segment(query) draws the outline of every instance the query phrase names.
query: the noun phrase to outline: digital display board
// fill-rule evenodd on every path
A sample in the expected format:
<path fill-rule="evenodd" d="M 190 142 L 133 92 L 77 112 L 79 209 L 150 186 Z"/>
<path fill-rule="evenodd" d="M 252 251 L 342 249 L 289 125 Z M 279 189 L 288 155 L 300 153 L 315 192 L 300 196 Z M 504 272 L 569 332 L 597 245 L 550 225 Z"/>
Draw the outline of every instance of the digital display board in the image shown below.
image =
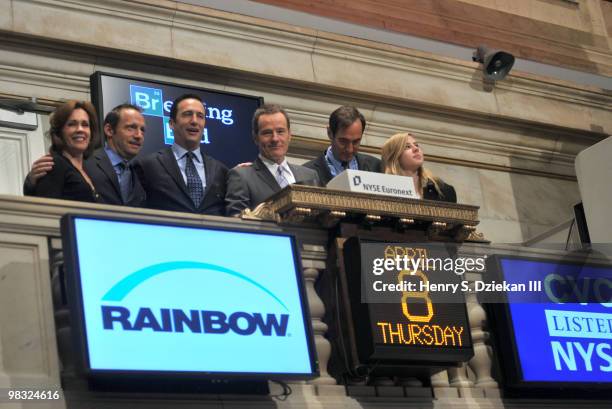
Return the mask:
<path fill-rule="evenodd" d="M 294 236 L 284 234 L 211 229 L 176 225 L 151 224 L 136 221 L 70 216 L 62 220 L 64 251 L 69 274 L 70 303 L 83 354 L 84 368 L 88 374 L 131 373 L 213 375 L 246 375 L 253 378 L 308 378 L 317 374 L 309 316 Z"/>
<path fill-rule="evenodd" d="M 102 124 L 104 116 L 117 105 L 128 103 L 142 107 L 146 125 L 145 142 L 140 155 L 156 152 L 165 147 L 173 144 L 174 136 L 169 124 L 171 107 L 175 98 L 187 93 L 199 95 L 204 102 L 206 114 L 205 125 L 201 143 L 206 153 L 223 162 L 230 168 L 239 163 L 253 161 L 257 156 L 258 150 L 252 139 L 251 122 L 253 114 L 258 107 L 263 104 L 263 99 L 260 97 L 146 80 L 96 72 L 91 77 L 92 100 L 100 116 L 100 124 Z"/>
<path fill-rule="evenodd" d="M 463 293 L 447 294 L 443 299 L 436 293 L 421 289 L 420 283 L 428 285 L 446 283 L 450 280 L 458 281 L 453 274 L 435 273 L 426 269 L 387 271 L 381 275 L 372 275 L 372 266 L 376 265 L 375 261 L 407 256 L 411 261 L 432 255 L 432 249 L 408 243 L 394 243 L 372 242 L 351 238 L 344 245 L 345 284 L 348 288 L 349 303 L 351 307 L 357 356 L 361 364 L 380 362 L 399 364 L 412 364 L 451 365 L 457 362 L 466 361 L 473 356 L 472 342 Z M 368 287 L 412 282 L 415 287 L 400 289 L 395 287 L 381 296 L 380 302 L 371 302 L 365 298 Z"/>
<path fill-rule="evenodd" d="M 490 322 L 496 323 L 496 335 L 501 353 L 497 354 L 503 367 L 507 386 L 511 388 L 531 387 L 538 388 L 574 388 L 578 390 L 604 388 L 609 390 L 612 386 L 612 266 L 599 265 L 561 260 L 548 260 L 499 256 L 490 260 L 491 265 L 500 278 L 511 283 L 525 283 L 530 280 L 542 282 L 542 292 L 510 292 L 506 294 L 507 304 L 490 305 L 492 316 Z"/>

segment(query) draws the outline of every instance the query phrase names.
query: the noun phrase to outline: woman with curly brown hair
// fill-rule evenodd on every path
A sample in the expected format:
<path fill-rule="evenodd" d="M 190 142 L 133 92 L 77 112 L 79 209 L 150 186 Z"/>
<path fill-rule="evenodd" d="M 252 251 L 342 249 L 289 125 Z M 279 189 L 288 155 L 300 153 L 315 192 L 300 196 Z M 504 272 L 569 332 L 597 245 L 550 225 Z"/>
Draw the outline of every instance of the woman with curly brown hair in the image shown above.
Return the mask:
<path fill-rule="evenodd" d="M 33 192 L 34 196 L 91 202 L 98 202 L 98 196 L 93 186 L 91 179 L 87 174 L 84 168 L 84 159 L 90 155 L 97 141 L 98 136 L 97 115 L 94 107 L 90 102 L 71 100 L 57 107 L 50 119 L 50 128 L 49 132 L 52 142 L 50 150 L 54 164 L 52 169 L 38 181 Z"/>
<path fill-rule="evenodd" d="M 457 203 L 456 192 L 452 186 L 443 182 L 440 178 L 436 177 L 428 170 L 423 166 L 424 160 L 424 156 L 423 151 L 411 133 L 399 133 L 390 137 L 385 143 L 382 148 L 382 167 L 384 173 L 412 177 L 417 192 L 422 199 L 447 201 Z"/>

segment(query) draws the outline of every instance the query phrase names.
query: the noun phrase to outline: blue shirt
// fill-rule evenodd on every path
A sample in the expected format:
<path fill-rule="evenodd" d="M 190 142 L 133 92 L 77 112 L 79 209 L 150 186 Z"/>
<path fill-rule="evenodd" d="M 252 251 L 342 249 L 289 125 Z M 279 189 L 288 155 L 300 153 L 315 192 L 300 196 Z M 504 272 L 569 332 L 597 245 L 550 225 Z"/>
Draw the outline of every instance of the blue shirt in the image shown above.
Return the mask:
<path fill-rule="evenodd" d="M 186 164 L 186 155 L 188 151 L 184 148 L 174 143 L 171 148 L 185 183 L 187 186 L 187 177 L 185 172 Z M 197 172 L 202 182 L 203 189 L 205 190 L 206 186 L 205 171 L 202 155 L 199 148 L 191 152 L 195 155 L 193 161 Z"/>
<path fill-rule="evenodd" d="M 117 153 L 107 144 L 104 149 L 110 161 L 117 176 L 118 180 L 121 186 L 121 179 L 124 174 L 122 167 L 120 166 L 123 162 L 127 168 L 128 164 L 128 161 L 124 159 Z"/>
<path fill-rule="evenodd" d="M 131 169 L 127 160 L 122 157 L 107 144 L 104 149 L 112 165 L 117 177 L 119 184 L 121 196 L 123 203 L 127 203 L 133 189 Z"/>
<path fill-rule="evenodd" d="M 326 162 L 332 176 L 332 178 L 343 172 L 345 169 L 343 166 L 341 161 L 338 160 L 334 157 L 331 145 L 327 150 L 325 156 Z M 352 159 L 348 164 L 347 169 L 358 170 L 358 165 L 357 160 L 355 155 Z"/>

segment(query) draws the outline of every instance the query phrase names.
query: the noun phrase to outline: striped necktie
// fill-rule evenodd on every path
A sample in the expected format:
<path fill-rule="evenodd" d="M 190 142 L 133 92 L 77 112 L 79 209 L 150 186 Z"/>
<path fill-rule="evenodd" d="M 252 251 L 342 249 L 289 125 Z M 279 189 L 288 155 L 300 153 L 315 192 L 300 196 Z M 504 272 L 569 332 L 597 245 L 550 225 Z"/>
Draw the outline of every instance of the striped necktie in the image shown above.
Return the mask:
<path fill-rule="evenodd" d="M 288 185 L 289 185 L 289 181 L 286 178 L 284 174 L 284 169 L 282 166 L 278 166 L 276 178 L 278 183 L 281 188 L 281 189 Z"/>

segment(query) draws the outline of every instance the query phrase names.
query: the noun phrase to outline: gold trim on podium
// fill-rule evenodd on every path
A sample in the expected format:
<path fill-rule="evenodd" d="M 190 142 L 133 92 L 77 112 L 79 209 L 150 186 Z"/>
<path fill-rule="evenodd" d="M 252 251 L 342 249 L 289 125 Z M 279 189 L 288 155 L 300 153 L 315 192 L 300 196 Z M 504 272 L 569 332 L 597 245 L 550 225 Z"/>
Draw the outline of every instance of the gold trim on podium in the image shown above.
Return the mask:
<path fill-rule="evenodd" d="M 476 226 L 479 222 L 478 217 L 478 206 L 426 200 L 400 198 L 366 193 L 348 192 L 303 185 L 289 185 L 252 210 L 246 209 L 240 214 L 243 219 L 274 221 L 280 224 L 295 224 L 304 225 L 313 224 L 319 226 L 331 227 L 344 219 L 351 217 L 363 217 L 364 222 L 374 225 L 391 220 L 401 227 L 411 226 L 419 222 L 428 222 L 428 235 L 433 238 L 441 234 L 450 234 L 455 240 L 464 241 L 488 242 L 481 233 L 476 233 Z"/>

